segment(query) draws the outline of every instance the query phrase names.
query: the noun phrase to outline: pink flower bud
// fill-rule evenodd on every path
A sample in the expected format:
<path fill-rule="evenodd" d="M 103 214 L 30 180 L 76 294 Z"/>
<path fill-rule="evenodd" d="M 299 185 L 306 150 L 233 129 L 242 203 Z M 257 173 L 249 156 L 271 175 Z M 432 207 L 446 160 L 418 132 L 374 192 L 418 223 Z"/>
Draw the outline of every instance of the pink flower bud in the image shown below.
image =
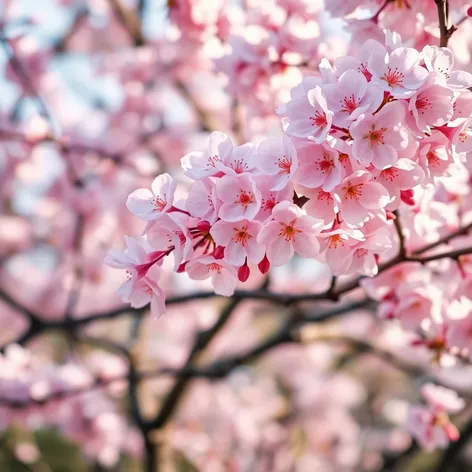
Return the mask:
<path fill-rule="evenodd" d="M 262 274 L 266 274 L 269 270 L 270 268 L 270 263 L 266 255 L 265 255 L 263 259 L 258 265 L 258 267 L 260 271 Z"/>
<path fill-rule="evenodd" d="M 238 269 L 238 279 L 242 282 L 246 282 L 249 277 L 250 273 L 250 269 L 247 264 L 247 262 L 245 262 L 245 264 Z"/>
<path fill-rule="evenodd" d="M 197 228 L 203 233 L 208 233 L 211 227 L 210 223 L 208 221 L 202 220 L 204 221 L 200 221 L 197 225 Z"/>
<path fill-rule="evenodd" d="M 406 204 L 410 206 L 414 206 L 415 205 L 415 201 L 413 197 L 414 196 L 414 192 L 411 190 L 407 190 L 403 191 L 404 190 L 400 191 L 401 200 Z"/>
<path fill-rule="evenodd" d="M 215 259 L 220 259 L 224 258 L 225 250 L 226 249 L 222 246 L 216 246 L 215 250 L 214 251 L 214 255 Z"/>

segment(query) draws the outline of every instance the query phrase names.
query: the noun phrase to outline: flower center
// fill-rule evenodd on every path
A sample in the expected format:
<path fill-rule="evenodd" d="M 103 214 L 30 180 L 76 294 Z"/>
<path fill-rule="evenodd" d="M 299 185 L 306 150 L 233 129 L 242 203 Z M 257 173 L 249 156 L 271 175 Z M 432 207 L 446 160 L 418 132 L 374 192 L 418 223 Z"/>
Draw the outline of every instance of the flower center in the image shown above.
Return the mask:
<path fill-rule="evenodd" d="M 372 77 L 372 74 L 368 71 L 366 63 L 361 63 L 358 69 L 359 73 L 360 71 L 366 78 L 369 83 Z"/>
<path fill-rule="evenodd" d="M 350 97 L 344 97 L 344 98 L 341 102 L 341 111 L 344 111 L 350 114 L 351 113 L 357 108 L 360 102 L 360 100 L 356 100 L 356 99 L 353 93 Z"/>
<path fill-rule="evenodd" d="M 278 159 L 277 164 L 280 170 L 280 174 L 281 173 L 289 174 L 291 170 L 291 161 L 288 160 L 285 155 L 284 155 L 282 159 Z"/>
<path fill-rule="evenodd" d="M 247 226 L 243 225 L 242 227 L 238 228 L 234 228 L 235 234 L 233 237 L 233 241 L 237 243 L 239 243 L 243 246 L 245 246 L 249 240 L 250 238 L 251 240 L 252 236 L 247 230 Z"/>
<path fill-rule="evenodd" d="M 433 151 L 429 151 L 426 155 L 427 161 L 428 161 L 428 165 L 434 167 L 439 165 L 440 164 L 440 160 L 437 154 Z"/>
<path fill-rule="evenodd" d="M 299 229 L 297 229 L 294 227 L 296 219 L 295 221 L 295 219 L 288 224 L 282 222 L 278 223 L 281 225 L 281 229 L 278 236 L 282 236 L 287 241 L 294 241 L 296 233 L 300 233 L 303 232 Z"/>
<path fill-rule="evenodd" d="M 419 97 L 418 97 L 415 104 L 418 111 L 419 110 L 422 115 L 426 112 L 425 111 L 431 107 L 431 102 L 427 97 L 423 96 Z"/>
<path fill-rule="evenodd" d="M 221 162 L 221 160 L 218 155 L 213 155 L 215 156 L 209 156 L 208 159 L 208 164 L 209 166 L 214 168 L 215 167 L 217 162 Z"/>
<path fill-rule="evenodd" d="M 317 199 L 318 201 L 327 200 L 331 200 L 332 197 L 331 197 L 330 193 L 323 191 L 319 191 L 317 195 Z"/>
<path fill-rule="evenodd" d="M 340 246 L 342 247 L 344 246 L 344 242 L 341 234 L 334 234 L 329 237 L 328 248 L 332 249 L 336 249 Z"/>
<path fill-rule="evenodd" d="M 363 138 L 368 140 L 372 148 L 377 145 L 383 145 L 384 143 L 384 134 L 387 129 L 385 128 L 375 129 L 373 124 L 371 131 L 363 137 Z"/>
<path fill-rule="evenodd" d="M 367 250 L 363 248 L 358 248 L 354 253 L 354 257 L 359 258 L 359 259 L 368 255 L 368 250 Z"/>
<path fill-rule="evenodd" d="M 271 212 L 274 207 L 276 204 L 275 198 L 272 194 L 269 198 L 265 199 L 262 200 L 262 205 L 261 205 L 264 211 Z"/>
<path fill-rule="evenodd" d="M 462 143 L 466 142 L 468 138 L 469 137 L 467 132 L 465 131 L 464 131 L 460 133 L 458 137 L 459 141 Z"/>
<path fill-rule="evenodd" d="M 214 271 L 218 273 L 219 275 L 221 272 L 221 265 L 215 262 L 207 265 L 209 271 Z"/>
<path fill-rule="evenodd" d="M 254 203 L 254 198 L 252 193 L 244 190 L 241 190 L 240 194 L 238 195 L 236 200 L 235 203 L 239 204 L 242 206 L 246 208 L 249 204 Z"/>
<path fill-rule="evenodd" d="M 392 70 L 389 66 L 387 70 L 387 71 L 381 78 L 381 79 L 385 80 L 390 87 L 399 86 L 401 86 L 403 81 L 404 75 L 404 74 L 398 71 L 398 67 Z"/>
<path fill-rule="evenodd" d="M 398 177 L 399 173 L 397 169 L 393 167 L 391 167 L 381 171 L 380 176 L 385 180 L 392 182 Z"/>
<path fill-rule="evenodd" d="M 309 118 L 312 123 L 312 126 L 315 126 L 320 128 L 328 126 L 327 125 L 327 119 L 325 114 L 324 113 L 316 112 L 314 116 Z"/>
<path fill-rule="evenodd" d="M 160 197 L 155 197 L 154 201 L 153 199 L 153 204 L 155 207 L 154 211 L 161 211 L 165 208 L 166 204 L 166 202 Z"/>
<path fill-rule="evenodd" d="M 234 160 L 231 165 L 231 166 L 233 169 L 237 174 L 241 174 L 242 173 L 248 169 L 248 166 L 246 162 L 240 159 L 236 160 Z"/>
<path fill-rule="evenodd" d="M 354 199 L 356 200 L 361 196 L 362 192 L 363 184 L 353 185 L 351 185 L 349 181 L 348 183 L 344 188 L 343 186 L 344 194 L 344 199 L 348 199 L 350 200 Z"/>

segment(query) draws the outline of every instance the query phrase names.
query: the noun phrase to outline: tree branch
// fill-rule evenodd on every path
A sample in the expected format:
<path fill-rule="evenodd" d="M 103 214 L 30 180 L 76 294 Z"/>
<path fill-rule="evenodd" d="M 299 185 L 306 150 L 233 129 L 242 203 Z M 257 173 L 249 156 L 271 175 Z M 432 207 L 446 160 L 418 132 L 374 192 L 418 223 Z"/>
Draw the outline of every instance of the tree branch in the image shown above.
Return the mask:
<path fill-rule="evenodd" d="M 24 92 L 29 95 L 35 98 L 40 108 L 40 112 L 48 121 L 52 129 L 55 126 L 46 104 L 36 87 L 29 74 L 16 54 L 2 28 L 0 28 L 0 42 L 9 60 L 12 67 L 21 83 Z"/>
<path fill-rule="evenodd" d="M 139 16 L 129 9 L 123 6 L 120 0 L 110 0 L 113 9 L 117 17 L 121 22 L 125 28 L 128 32 L 135 46 L 139 47 L 145 45 L 145 39 L 142 33 L 141 29 L 141 25 L 140 21 Z"/>
<path fill-rule="evenodd" d="M 448 0 L 435 0 L 435 1 L 437 7 L 439 20 L 440 40 L 439 47 L 447 47 L 450 38 L 457 28 L 454 26 L 449 27 L 449 4 Z"/>

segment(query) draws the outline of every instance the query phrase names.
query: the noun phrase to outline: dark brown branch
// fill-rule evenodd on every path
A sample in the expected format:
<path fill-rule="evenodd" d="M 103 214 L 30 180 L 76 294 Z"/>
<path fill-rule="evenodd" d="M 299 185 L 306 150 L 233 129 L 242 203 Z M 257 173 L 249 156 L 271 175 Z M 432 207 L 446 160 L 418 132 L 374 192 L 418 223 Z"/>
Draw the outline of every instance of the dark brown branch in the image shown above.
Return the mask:
<path fill-rule="evenodd" d="M 264 288 L 252 291 L 237 290 L 231 298 L 235 303 L 244 300 L 263 300 L 280 305 L 290 306 L 296 303 L 323 300 L 337 301 L 339 297 L 359 287 L 361 280 L 365 277 L 361 276 L 331 291 L 331 287 L 327 291 L 320 293 L 291 294 L 285 293 L 273 293 Z M 61 329 L 70 330 L 78 326 L 82 326 L 95 321 L 104 320 L 109 320 L 122 315 L 140 316 L 147 311 L 147 307 L 137 310 L 125 305 L 107 312 L 93 313 L 78 319 L 74 319 L 43 322 L 39 317 L 16 302 L 0 291 L 0 297 L 10 305 L 32 320 L 36 320 L 36 331 L 27 335 L 26 340 L 30 339 L 33 335 L 48 329 Z M 379 267 L 379 274 L 401 262 L 414 261 L 422 263 L 448 258 L 457 260 L 460 256 L 472 253 L 472 246 L 427 256 L 398 256 Z M 220 297 L 212 291 L 194 293 L 172 297 L 167 300 L 167 305 L 178 304 L 186 302 Z M 428 251 L 454 237 L 450 235 L 446 238 L 442 238 L 435 243 L 428 245 Z M 464 229 L 455 231 L 455 235 L 463 234 Z M 415 252 L 419 254 L 425 251 L 421 249 Z"/>
<path fill-rule="evenodd" d="M 59 39 L 57 40 L 52 48 L 55 53 L 63 53 L 67 49 L 67 45 L 69 41 L 75 34 L 88 17 L 89 13 L 87 7 L 81 7 L 75 14 L 70 27 L 68 28 L 66 33 Z"/>
<path fill-rule="evenodd" d="M 427 245 L 417 250 L 413 251 L 413 254 L 416 255 L 422 254 L 430 250 L 440 246 L 447 243 L 451 240 L 459 236 L 466 235 L 472 230 L 472 223 L 469 223 L 453 232 L 448 234 L 434 242 Z"/>
<path fill-rule="evenodd" d="M 127 379 L 133 385 L 142 380 L 159 376 L 168 375 L 188 379 L 198 377 L 203 377 L 211 379 L 219 378 L 226 375 L 233 369 L 238 366 L 251 361 L 276 346 L 289 342 L 296 342 L 300 340 L 295 330 L 308 323 L 315 323 L 329 320 L 354 310 L 368 307 L 369 300 L 365 299 L 337 307 L 315 315 L 300 317 L 299 313 L 293 314 L 283 323 L 282 327 L 271 336 L 243 354 L 218 360 L 206 366 L 198 367 L 189 363 L 181 369 L 171 369 L 167 368 L 139 372 L 134 370 L 126 376 L 118 376 L 106 379 L 98 378 L 91 384 L 79 389 L 58 391 L 41 400 L 30 399 L 26 400 L 12 400 L 0 399 L 0 404 L 14 408 L 23 408 L 33 405 L 42 405 L 50 401 L 61 399 L 80 394 L 93 389 L 104 387 L 114 382 Z M 224 312 L 210 330 L 201 332 L 191 353 L 193 360 L 205 347 L 197 349 L 196 344 L 202 347 L 204 342 L 208 344 L 218 331 L 223 327 L 235 306 L 234 302 L 227 306 Z M 107 340 L 78 335 L 76 341 L 89 344 L 119 353 L 127 359 L 131 370 L 133 367 L 132 358 L 126 347 L 120 344 Z"/>
<path fill-rule="evenodd" d="M 398 211 L 395 211 L 394 214 L 395 214 L 394 225 L 398 236 L 399 242 L 399 256 L 401 257 L 405 257 L 406 253 L 405 242 L 405 238 L 402 225 L 400 219 L 400 217 Z"/>
<path fill-rule="evenodd" d="M 190 366 L 196 359 L 201 352 L 207 347 L 214 337 L 222 328 L 227 322 L 233 312 L 241 301 L 236 299 L 230 302 L 221 313 L 218 319 L 212 327 L 197 334 L 195 342 L 185 362 L 185 366 Z M 166 423 L 174 411 L 186 388 L 187 384 L 187 377 L 180 377 L 171 389 L 163 403 L 157 416 L 152 420 L 147 423 L 147 430 L 159 429 Z"/>
<path fill-rule="evenodd" d="M 449 27 L 449 4 L 448 0 L 435 0 L 436 5 L 437 7 L 439 20 L 440 40 L 439 47 L 447 47 L 450 38 L 457 28 L 453 25 L 454 26 Z"/>
<path fill-rule="evenodd" d="M 195 114 L 198 121 L 201 125 L 201 131 L 211 132 L 219 128 L 219 125 L 213 119 L 200 105 L 194 98 L 188 89 L 187 85 L 180 80 L 176 80 L 173 84 L 176 89 L 190 106 Z"/>
<path fill-rule="evenodd" d="M 143 46 L 145 43 L 145 39 L 142 33 L 140 20 L 138 15 L 131 10 L 123 6 L 120 0 L 109 0 L 117 17 L 121 22 L 125 28 L 128 32 L 135 46 Z"/>

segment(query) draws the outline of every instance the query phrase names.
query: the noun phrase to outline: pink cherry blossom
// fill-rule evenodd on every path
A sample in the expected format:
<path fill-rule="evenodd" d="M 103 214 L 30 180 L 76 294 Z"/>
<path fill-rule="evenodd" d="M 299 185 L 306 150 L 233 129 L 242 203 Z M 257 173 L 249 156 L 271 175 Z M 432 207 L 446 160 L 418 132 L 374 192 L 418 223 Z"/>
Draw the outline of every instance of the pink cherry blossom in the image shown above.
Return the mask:
<path fill-rule="evenodd" d="M 409 104 L 409 110 L 412 114 L 419 130 L 425 132 L 430 132 L 432 127 L 437 126 L 441 126 L 448 122 L 453 115 L 453 108 L 452 101 L 454 94 L 452 90 L 442 85 L 443 82 L 431 75 L 426 81 L 415 93 L 410 99 Z"/>
<path fill-rule="evenodd" d="M 125 236 L 126 249 L 123 251 L 116 249 L 111 249 L 105 259 L 105 263 L 111 267 L 119 269 L 126 269 L 127 281 L 123 283 L 118 292 L 125 297 L 129 297 L 133 291 L 138 281 L 144 277 L 150 268 L 162 258 L 164 251 L 153 252 L 145 240 Z"/>
<path fill-rule="evenodd" d="M 427 71 L 440 73 L 447 81 L 447 86 L 455 90 L 464 90 L 470 88 L 472 85 L 472 74 L 464 71 L 454 71 L 452 70 L 454 63 L 454 56 L 451 50 L 447 48 L 427 45 L 422 49 L 422 54 Z"/>
<path fill-rule="evenodd" d="M 261 194 L 261 206 L 259 211 L 254 218 L 257 220 L 263 222 L 271 218 L 273 208 L 280 202 L 292 199 L 294 191 L 293 190 L 293 186 L 291 182 L 285 187 L 279 191 L 275 191 L 271 189 L 273 181 L 271 177 L 263 175 L 261 176 L 255 176 L 254 178 L 257 188 Z"/>
<path fill-rule="evenodd" d="M 372 170 L 373 181 L 380 183 L 389 192 L 390 200 L 395 203 L 389 205 L 389 209 L 395 209 L 401 202 L 400 197 L 402 191 L 411 189 L 422 183 L 424 177 L 424 173 L 421 167 L 416 163 L 410 159 L 402 158 L 397 161 L 393 166 L 385 168 L 382 170 Z"/>
<path fill-rule="evenodd" d="M 424 170 L 425 177 L 428 181 L 432 181 L 436 177 L 447 175 L 447 170 L 453 162 L 450 146 L 450 142 L 444 134 L 438 131 L 434 131 L 431 135 L 422 140 L 418 153 L 418 164 Z"/>
<path fill-rule="evenodd" d="M 322 223 L 312 217 L 303 214 L 302 210 L 295 205 L 288 202 L 281 202 L 274 207 L 272 214 L 274 220 L 264 225 L 258 235 L 258 242 L 267 246 L 267 257 L 271 264 L 275 266 L 283 265 L 291 259 L 295 252 L 304 257 L 315 257 L 319 251 L 319 244 L 316 237 L 320 232 Z"/>
<path fill-rule="evenodd" d="M 192 253 L 192 239 L 188 229 L 187 216 L 181 213 L 164 214 L 159 220 L 159 224 L 152 227 L 147 234 L 147 238 L 150 245 L 155 248 L 159 248 L 162 250 L 168 250 L 172 249 L 172 253 L 174 258 L 174 270 L 177 270 L 179 266 L 184 260 L 188 260 Z"/>
<path fill-rule="evenodd" d="M 316 188 L 320 187 L 327 192 L 331 191 L 340 183 L 344 176 L 343 168 L 339 160 L 338 152 L 325 145 L 320 145 L 312 143 L 304 143 L 298 148 L 299 164 L 299 168 L 296 177 L 298 183 L 305 187 L 312 188 Z"/>
<path fill-rule="evenodd" d="M 232 222 L 247 219 L 253 219 L 257 214 L 261 206 L 261 193 L 256 189 L 256 184 L 252 177 L 248 174 L 241 174 L 236 176 L 227 175 L 218 180 L 216 187 L 217 194 L 222 203 L 218 213 L 220 218 L 226 221 Z"/>
<path fill-rule="evenodd" d="M 176 181 L 168 174 L 162 174 L 155 178 L 152 184 L 151 190 L 142 188 L 135 191 L 129 195 L 126 204 L 129 210 L 134 214 L 145 220 L 154 220 L 158 218 L 166 212 L 170 211 L 174 202 L 174 195 L 176 187 Z"/>
<path fill-rule="evenodd" d="M 404 118 L 404 108 L 398 103 L 394 103 L 385 105 L 375 116 L 371 115 L 363 115 L 350 127 L 350 133 L 354 140 L 353 147 L 353 152 L 355 156 L 361 164 L 366 165 L 370 163 L 376 168 L 381 169 L 395 164 L 398 158 L 398 152 L 407 148 L 409 140 L 409 135 L 406 129 L 402 125 Z"/>
<path fill-rule="evenodd" d="M 313 189 L 299 186 L 302 195 L 310 199 L 308 201 L 304 207 L 308 215 L 312 216 L 323 221 L 325 225 L 330 225 L 334 220 L 339 210 L 338 207 L 337 202 L 331 193 L 320 189 Z"/>
<path fill-rule="evenodd" d="M 433 286 L 428 287 L 420 286 L 410 286 L 404 285 L 398 290 L 398 295 L 400 300 L 396 310 L 395 315 L 405 329 L 415 330 L 420 328 L 423 320 L 429 319 L 440 320 L 441 300 L 441 292 Z"/>
<path fill-rule="evenodd" d="M 373 52 L 368 62 L 368 69 L 373 74 L 372 82 L 378 85 L 381 89 L 389 92 L 396 98 L 408 98 L 412 96 L 415 90 L 419 89 L 429 75 L 427 70 L 420 65 L 421 56 L 419 52 L 412 48 L 408 48 L 400 47 L 389 54 L 380 44 Z"/>
<path fill-rule="evenodd" d="M 448 416 L 448 412 L 455 413 L 464 408 L 464 401 L 458 397 L 455 392 L 447 388 L 436 385 L 430 383 L 423 386 L 421 390 L 424 397 L 427 403 L 427 406 L 414 405 L 409 408 L 407 423 L 407 428 L 424 449 L 432 450 L 438 447 L 443 448 L 447 447 L 450 441 L 456 441 L 459 437 L 459 431 L 450 420 Z"/>
<path fill-rule="evenodd" d="M 257 167 L 263 174 L 273 176 L 273 186 L 271 190 L 277 191 L 286 187 L 293 178 L 297 170 L 298 166 L 297 151 L 289 138 L 285 136 L 280 140 L 273 139 L 264 141 L 259 145 L 257 153 Z"/>
<path fill-rule="evenodd" d="M 213 223 L 218 217 L 218 212 L 220 204 L 220 201 L 217 196 L 215 182 L 208 178 L 204 178 L 194 182 L 189 190 L 188 197 L 186 204 L 186 209 L 190 212 L 192 216 L 198 217 Z"/>
<path fill-rule="evenodd" d="M 372 181 L 372 175 L 368 172 L 359 170 L 344 179 L 342 183 L 335 189 L 335 197 L 338 203 L 343 220 L 348 224 L 356 226 L 361 224 L 369 218 L 370 212 L 382 209 L 389 203 L 389 196 L 387 190 L 380 184 Z"/>
<path fill-rule="evenodd" d="M 224 255 L 226 260 L 231 264 L 237 267 L 242 266 L 247 258 L 248 262 L 257 264 L 264 258 L 265 252 L 265 247 L 258 242 L 257 238 L 262 226 L 261 222 L 244 220 L 233 223 L 220 220 L 211 227 L 210 233 L 216 243 L 221 246 L 225 247 Z"/>
<path fill-rule="evenodd" d="M 216 294 L 226 296 L 231 296 L 234 292 L 236 284 L 236 280 L 237 274 L 235 268 L 223 260 L 215 258 L 211 256 L 203 256 L 189 262 L 186 269 L 190 278 L 196 280 L 203 280 L 211 278 L 211 282 Z"/>
<path fill-rule="evenodd" d="M 384 97 L 383 91 L 376 85 L 367 81 L 363 74 L 354 70 L 348 70 L 341 75 L 336 84 L 328 84 L 323 86 L 322 89 L 326 97 L 328 106 L 334 113 L 333 122 L 338 126 L 343 127 L 347 127 L 362 114 L 375 112 L 379 107 Z"/>
<path fill-rule="evenodd" d="M 129 302 L 132 308 L 141 308 L 149 304 L 150 304 L 151 313 L 155 318 L 162 315 L 166 312 L 165 301 L 165 292 L 159 287 L 158 282 L 162 271 L 158 265 L 154 264 L 147 272 L 145 276 L 138 281 L 129 295 L 127 295 L 119 291 L 123 296 L 124 301 Z"/>
<path fill-rule="evenodd" d="M 352 262 L 349 268 L 349 272 L 353 272 L 372 277 L 378 274 L 378 259 L 380 255 L 388 251 L 392 246 L 392 235 L 385 223 L 381 218 L 377 218 L 366 223 L 363 228 L 362 232 L 365 240 L 358 243 L 353 247 Z"/>
<path fill-rule="evenodd" d="M 301 138 L 307 138 L 312 140 L 317 143 L 323 142 L 327 137 L 331 127 L 333 116 L 333 112 L 328 108 L 324 94 L 318 85 L 307 91 L 305 95 L 293 97 L 278 114 L 285 116 L 288 124 L 286 131 L 288 135 Z"/>
<path fill-rule="evenodd" d="M 320 251 L 322 258 L 328 265 L 335 276 L 347 273 L 352 264 L 352 260 L 355 249 L 354 248 L 359 242 L 365 240 L 361 231 L 348 228 L 338 227 L 329 231 L 325 231 L 320 234 Z"/>
<path fill-rule="evenodd" d="M 370 298 L 377 300 L 381 300 L 388 296 L 392 291 L 400 289 L 404 284 L 410 286 L 420 281 L 428 282 L 430 275 L 428 271 L 423 269 L 422 265 L 417 262 L 406 262 L 398 264 L 392 268 L 383 272 L 374 278 L 370 279 L 364 279 L 361 281 L 361 285 L 366 291 Z"/>
<path fill-rule="evenodd" d="M 184 156 L 181 161 L 182 167 L 188 177 L 198 180 L 200 179 L 218 174 L 219 170 L 216 165 L 219 162 L 227 161 L 231 158 L 233 151 L 233 146 L 229 137 L 224 133 L 216 131 L 210 134 L 208 151 L 204 152 L 192 152 Z"/>
<path fill-rule="evenodd" d="M 369 65 L 368 63 L 373 51 L 382 47 L 380 43 L 373 39 L 369 39 L 361 45 L 356 56 L 351 56 L 339 57 L 335 59 L 334 63 L 339 75 L 349 70 L 354 70 L 363 74 L 368 82 L 370 82 L 373 74 L 368 70 Z"/>

